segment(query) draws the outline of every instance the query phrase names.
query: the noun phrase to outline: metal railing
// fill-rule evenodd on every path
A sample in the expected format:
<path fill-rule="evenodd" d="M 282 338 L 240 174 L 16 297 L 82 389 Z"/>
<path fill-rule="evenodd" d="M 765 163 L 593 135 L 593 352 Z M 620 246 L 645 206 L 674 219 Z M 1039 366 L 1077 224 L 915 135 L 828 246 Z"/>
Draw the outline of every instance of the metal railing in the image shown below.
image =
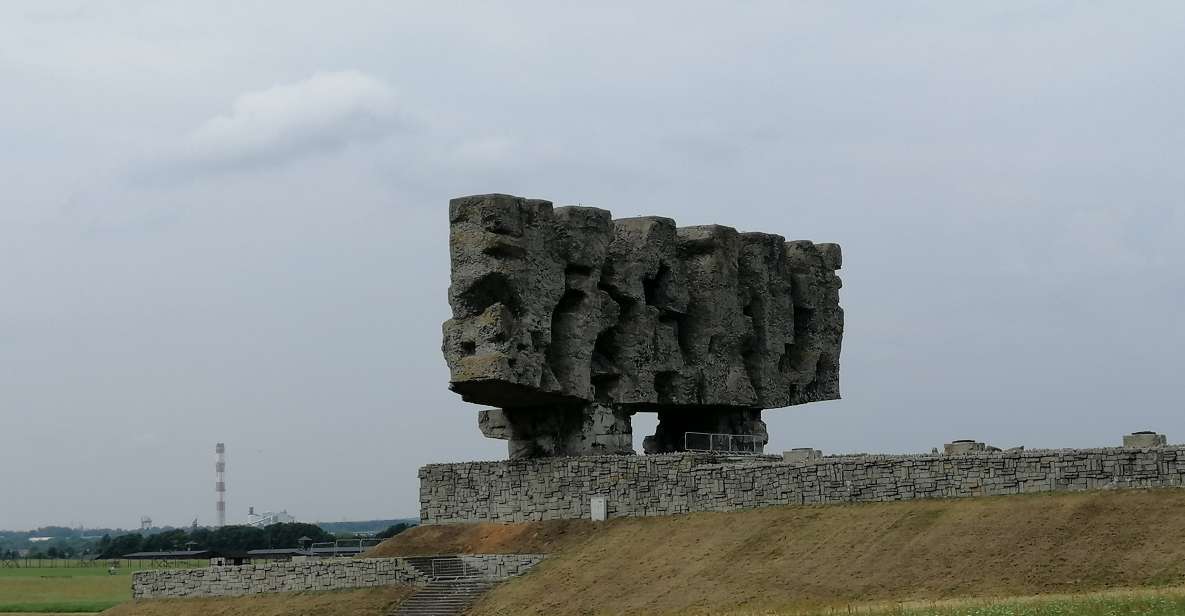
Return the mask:
<path fill-rule="evenodd" d="M 695 432 L 686 432 L 684 436 L 684 447 L 685 451 L 735 454 L 736 455 L 757 455 L 763 453 L 764 444 L 761 437 L 756 435 L 743 435 Z"/>
<path fill-rule="evenodd" d="M 435 558 L 431 560 L 432 576 L 435 579 L 466 579 L 479 577 L 482 573 L 476 569 L 465 564 L 463 560 L 454 557 L 452 558 Z"/>
<path fill-rule="evenodd" d="M 331 542 L 324 542 L 314 543 L 306 550 L 310 556 L 321 557 L 343 557 L 356 556 L 382 542 L 382 540 L 373 538 L 359 538 L 357 539 L 341 539 Z"/>

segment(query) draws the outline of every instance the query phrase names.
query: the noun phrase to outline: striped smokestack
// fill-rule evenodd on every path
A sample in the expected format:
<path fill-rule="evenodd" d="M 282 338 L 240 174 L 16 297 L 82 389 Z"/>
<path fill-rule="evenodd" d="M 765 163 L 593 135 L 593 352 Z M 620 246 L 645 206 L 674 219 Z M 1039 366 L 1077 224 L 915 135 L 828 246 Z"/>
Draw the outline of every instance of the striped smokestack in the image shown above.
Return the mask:
<path fill-rule="evenodd" d="M 217 527 L 221 527 L 225 526 L 226 517 L 225 486 L 225 470 L 226 466 L 225 457 L 225 447 L 224 443 L 217 443 L 216 446 L 216 513 Z"/>

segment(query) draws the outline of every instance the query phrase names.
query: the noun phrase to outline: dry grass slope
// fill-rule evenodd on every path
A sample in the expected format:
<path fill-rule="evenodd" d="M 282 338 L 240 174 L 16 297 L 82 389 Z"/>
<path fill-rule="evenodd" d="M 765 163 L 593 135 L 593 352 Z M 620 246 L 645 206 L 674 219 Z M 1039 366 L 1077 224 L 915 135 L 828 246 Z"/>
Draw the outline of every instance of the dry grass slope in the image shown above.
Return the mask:
<path fill-rule="evenodd" d="M 520 524 L 501 524 L 489 523 L 416 526 L 382 543 L 366 553 L 367 557 L 424 556 L 450 554 L 541 554 L 547 554 L 566 548 L 600 534 L 599 527 L 587 521 L 571 520 L 550 521 Z"/>
<path fill-rule="evenodd" d="M 127 602 L 103 612 L 103 616 L 385 616 L 396 605 L 414 592 L 414 586 L 390 586 L 357 590 L 310 593 L 288 593 L 232 598 L 177 599 L 143 600 Z"/>
<path fill-rule="evenodd" d="M 801 609 L 880 600 L 931 599 L 1073 593 L 1110 588 L 1164 586 L 1185 583 L 1185 489 L 1078 493 L 813 507 L 784 507 L 725 514 L 697 514 L 664 518 L 620 519 L 597 525 L 587 522 L 455 525 L 417 528 L 384 544 L 376 552 L 385 555 L 461 552 L 546 552 L 552 555 L 532 573 L 496 589 L 477 606 L 475 614 L 672 614 Z"/>

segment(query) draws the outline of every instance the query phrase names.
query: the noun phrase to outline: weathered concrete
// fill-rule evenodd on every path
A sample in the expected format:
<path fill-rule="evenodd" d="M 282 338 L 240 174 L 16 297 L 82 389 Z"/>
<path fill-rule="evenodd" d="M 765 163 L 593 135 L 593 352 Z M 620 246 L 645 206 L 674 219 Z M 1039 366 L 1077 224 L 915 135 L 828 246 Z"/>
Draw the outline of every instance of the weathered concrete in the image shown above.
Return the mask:
<path fill-rule="evenodd" d="M 630 413 L 619 408 L 595 402 L 580 406 L 534 407 L 482 410 L 479 414 L 479 428 L 485 437 L 509 440 L 509 457 L 513 459 L 565 454 L 579 454 L 593 451 L 603 454 L 633 454 Z"/>
<path fill-rule="evenodd" d="M 467 401 L 501 408 L 481 416 L 482 434 L 508 440 L 511 458 L 632 452 L 631 414 L 658 411 L 661 423 L 647 450 L 679 451 L 686 431 L 717 431 L 766 437 L 760 410 L 838 398 L 843 314 L 839 304 L 841 254 L 838 245 L 797 241 L 715 225 L 677 228 L 670 218 L 650 217 L 613 220 L 609 211 L 586 207 L 553 207 L 551 202 L 494 194 L 458 198 L 450 202 L 451 305 L 454 317 L 444 324 L 442 349 L 451 371 L 450 387 Z"/>
<path fill-rule="evenodd" d="M 823 455 L 821 451 L 813 448 L 797 448 L 783 452 L 783 462 L 792 463 L 798 464 L 822 459 Z"/>
<path fill-rule="evenodd" d="M 944 455 L 960 455 L 972 453 L 977 453 L 989 451 L 998 451 L 998 448 L 990 448 L 984 443 L 975 441 L 971 439 L 963 439 L 944 444 Z"/>
<path fill-rule="evenodd" d="M 1163 447 L 1167 445 L 1167 436 L 1151 431 L 1142 431 L 1123 436 L 1123 446 L 1131 448 L 1144 448 Z"/>
<path fill-rule="evenodd" d="M 400 584 L 426 584 L 432 579 L 431 557 L 411 557 L 407 558 L 341 559 L 310 560 L 302 562 L 280 562 L 233 566 L 219 566 L 196 569 L 159 570 L 135 572 L 132 577 L 133 598 L 141 599 L 235 596 L 270 593 L 338 590 Z M 498 580 L 520 575 L 542 560 L 542 555 L 459 555 L 466 568 L 477 571 L 479 579 Z"/>
<path fill-rule="evenodd" d="M 517 521 L 590 518 L 590 496 L 605 496 L 609 517 L 669 515 L 702 511 L 728 511 L 786 504 L 818 504 L 1014 494 L 1045 491 L 1182 486 L 1185 481 L 1185 447 L 1176 445 L 1142 449 L 1130 448 L 975 452 L 952 456 L 936 455 L 829 457 L 792 463 L 770 456 L 730 459 L 697 454 L 563 458 L 430 465 L 420 469 L 421 520 L 425 524 L 482 521 Z"/>

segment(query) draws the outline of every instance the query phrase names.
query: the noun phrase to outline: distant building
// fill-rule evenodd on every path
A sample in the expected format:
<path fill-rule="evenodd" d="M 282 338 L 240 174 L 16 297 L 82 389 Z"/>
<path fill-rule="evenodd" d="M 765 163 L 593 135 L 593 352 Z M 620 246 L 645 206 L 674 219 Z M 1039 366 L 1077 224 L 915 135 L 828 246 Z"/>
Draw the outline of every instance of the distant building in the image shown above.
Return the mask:
<path fill-rule="evenodd" d="M 139 552 L 122 555 L 123 559 L 129 560 L 150 561 L 167 567 L 168 561 L 180 561 L 207 560 L 211 566 L 238 565 L 250 564 L 252 558 L 245 552 L 234 552 L 219 550 L 186 550 L 178 551 Z"/>
<path fill-rule="evenodd" d="M 247 525 L 252 527 L 261 528 L 274 524 L 281 523 L 291 523 L 297 521 L 294 517 L 288 514 L 286 510 L 279 512 L 273 512 L 269 511 L 260 513 L 255 512 L 254 507 L 250 507 L 247 521 Z"/>

